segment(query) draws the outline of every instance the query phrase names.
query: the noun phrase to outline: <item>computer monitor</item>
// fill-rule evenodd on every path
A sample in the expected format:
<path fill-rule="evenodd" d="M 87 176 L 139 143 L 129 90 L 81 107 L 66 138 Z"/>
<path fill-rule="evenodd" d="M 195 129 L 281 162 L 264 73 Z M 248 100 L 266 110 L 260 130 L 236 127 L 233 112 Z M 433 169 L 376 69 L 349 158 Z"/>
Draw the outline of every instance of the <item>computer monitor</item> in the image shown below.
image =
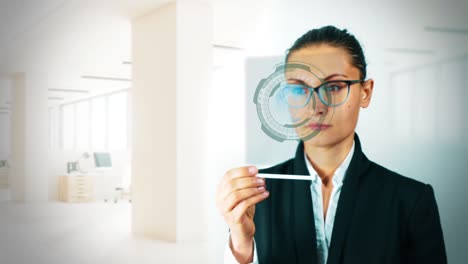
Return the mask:
<path fill-rule="evenodd" d="M 94 159 L 96 168 L 100 168 L 104 169 L 107 168 L 111 168 L 112 166 L 111 156 L 110 153 L 106 152 L 95 152 L 94 155 Z"/>

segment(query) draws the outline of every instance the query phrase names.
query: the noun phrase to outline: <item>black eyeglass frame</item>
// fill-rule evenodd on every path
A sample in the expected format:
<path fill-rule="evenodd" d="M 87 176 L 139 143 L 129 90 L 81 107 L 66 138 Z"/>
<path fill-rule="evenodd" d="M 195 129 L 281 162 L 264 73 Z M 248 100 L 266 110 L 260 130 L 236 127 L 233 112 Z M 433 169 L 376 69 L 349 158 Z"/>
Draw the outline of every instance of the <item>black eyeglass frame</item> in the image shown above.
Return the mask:
<path fill-rule="evenodd" d="M 307 85 L 303 83 L 299 84 L 288 84 L 291 85 L 300 85 L 316 93 L 319 99 L 323 104 L 327 106 L 336 107 L 341 105 L 345 103 L 349 97 L 351 84 L 352 85 L 358 83 L 362 83 L 366 81 L 364 80 L 332 80 L 325 82 L 316 87 L 312 87 Z M 330 104 L 325 101 L 322 97 L 323 96 L 319 93 L 319 89 L 322 87 L 326 87 L 325 86 L 330 83 L 334 83 L 335 82 L 343 82 L 347 84 L 347 95 L 343 102 L 342 102 L 338 104 Z M 296 107 L 294 108 L 301 108 L 305 106 L 309 103 L 313 93 L 309 93 L 309 95 L 306 101 L 302 106 Z"/>

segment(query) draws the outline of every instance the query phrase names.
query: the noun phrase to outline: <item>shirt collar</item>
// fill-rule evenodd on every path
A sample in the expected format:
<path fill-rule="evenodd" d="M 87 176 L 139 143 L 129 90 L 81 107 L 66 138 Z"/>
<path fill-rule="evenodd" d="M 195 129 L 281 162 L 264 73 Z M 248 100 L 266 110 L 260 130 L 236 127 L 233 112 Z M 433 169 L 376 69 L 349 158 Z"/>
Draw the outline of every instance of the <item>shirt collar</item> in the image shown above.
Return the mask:
<path fill-rule="evenodd" d="M 339 165 L 335 172 L 333 177 L 332 180 L 334 184 L 340 184 L 343 182 L 346 175 L 346 172 L 349 166 L 354 152 L 355 146 L 355 141 L 353 141 L 353 143 L 352 148 L 351 148 L 343 162 Z M 305 150 L 304 151 L 304 157 L 309 175 L 313 176 L 313 181 L 315 182 L 319 179 L 318 175 L 310 162 L 307 157 Z"/>

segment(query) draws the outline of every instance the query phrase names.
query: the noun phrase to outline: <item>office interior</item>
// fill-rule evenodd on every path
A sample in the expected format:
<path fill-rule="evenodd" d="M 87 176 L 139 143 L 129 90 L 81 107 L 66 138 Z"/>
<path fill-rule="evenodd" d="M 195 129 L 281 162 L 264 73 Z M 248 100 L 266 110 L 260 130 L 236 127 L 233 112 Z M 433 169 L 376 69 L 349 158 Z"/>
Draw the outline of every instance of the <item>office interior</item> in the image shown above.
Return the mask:
<path fill-rule="evenodd" d="M 252 99 L 258 82 L 269 75 L 295 40 L 308 30 L 330 24 L 347 29 L 361 41 L 368 61 L 368 76 L 376 81 L 371 106 L 361 111 L 357 129 L 366 155 L 372 160 L 401 174 L 432 185 L 437 199 L 450 263 L 463 263 L 468 257 L 466 248 L 468 232 L 464 225 L 468 220 L 465 190 L 467 184 L 468 114 L 466 80 L 468 72 L 468 1 L 396 1 L 230 0 L 106 0 L 88 1 L 68 0 L 0 1 L 0 235 L 0 263 L 175 263 L 221 263 L 229 231 L 215 205 L 216 187 L 227 169 L 250 164 L 267 167 L 292 158 L 297 141 L 276 142 L 262 132 Z"/>

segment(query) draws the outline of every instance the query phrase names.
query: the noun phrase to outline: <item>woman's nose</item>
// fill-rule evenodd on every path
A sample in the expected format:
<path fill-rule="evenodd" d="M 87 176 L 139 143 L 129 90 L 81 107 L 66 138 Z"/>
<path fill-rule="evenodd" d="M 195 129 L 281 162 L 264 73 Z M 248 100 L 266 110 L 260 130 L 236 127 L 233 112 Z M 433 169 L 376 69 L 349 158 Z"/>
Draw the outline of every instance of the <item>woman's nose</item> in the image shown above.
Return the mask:
<path fill-rule="evenodd" d="M 311 104 L 310 103 L 309 111 L 311 112 L 312 116 L 323 116 L 327 114 L 328 112 L 328 106 L 324 104 L 323 103 L 318 97 L 315 93 L 313 95 L 314 97 Z"/>

